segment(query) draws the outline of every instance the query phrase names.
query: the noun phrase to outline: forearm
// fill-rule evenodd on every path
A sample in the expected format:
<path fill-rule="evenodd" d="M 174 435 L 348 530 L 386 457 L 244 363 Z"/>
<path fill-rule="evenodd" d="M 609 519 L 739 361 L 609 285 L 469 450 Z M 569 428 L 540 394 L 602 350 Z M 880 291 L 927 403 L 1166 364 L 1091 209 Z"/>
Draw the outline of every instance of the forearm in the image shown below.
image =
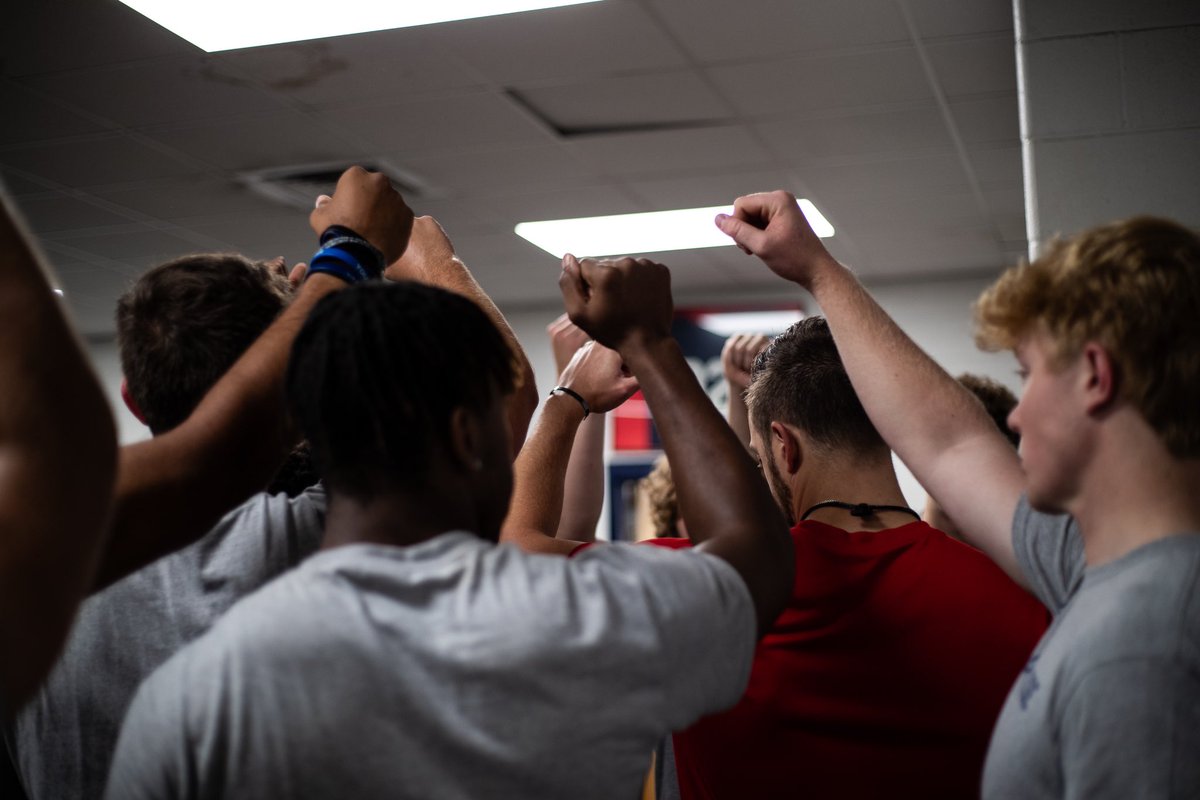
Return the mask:
<path fill-rule="evenodd" d="M 568 552 L 579 543 L 553 538 L 559 526 L 564 493 L 565 476 L 573 442 L 583 418 L 582 407 L 571 397 L 556 395 L 548 399 L 534 432 L 514 463 L 514 487 L 508 515 L 502 525 L 500 539 L 534 552 Z"/>
<path fill-rule="evenodd" d="M 1010 524 L 1023 482 L 1018 456 L 974 397 L 913 342 L 887 314 L 846 268 L 831 259 L 816 273 L 810 290 L 824 313 L 855 391 L 877 430 L 924 487 L 942 503 L 950 517 L 959 522 L 965 539 L 984 550 L 1014 578 L 1021 579 L 1011 547 Z"/>
<path fill-rule="evenodd" d="M 91 582 L 107 528 L 116 458 L 115 428 L 106 399 L 47 280 L 42 265 L 6 199 L 0 196 L 0 283 L 0 336 L 4 349 L 0 365 L 0 497 L 0 645 L 10 656 L 0 668 L 0 691 L 12 710 L 31 692 L 54 660 L 77 605 Z"/>
<path fill-rule="evenodd" d="M 264 486 L 294 443 L 296 435 L 289 424 L 284 397 L 284 378 L 292 342 L 312 309 L 323 296 L 346 286 L 340 279 L 318 273 L 307 280 L 291 305 L 210 391 L 190 417 L 177 428 L 151 440 L 121 448 L 111 541 L 94 588 L 98 589 L 151 562 L 198 539 L 222 516 Z"/>
<path fill-rule="evenodd" d="M 745 448 L 749 449 L 750 432 L 747 407 L 743 389 L 741 387 L 728 383 L 729 393 L 727 420 L 729 425 Z"/>
<path fill-rule="evenodd" d="M 580 426 L 575 438 L 566 472 L 562 512 L 557 532 L 559 538 L 581 541 L 594 541 L 604 502 L 604 463 L 603 456 L 607 414 L 593 413 Z"/>
<path fill-rule="evenodd" d="M 628 365 L 637 377 L 661 435 L 671 467 L 682 516 L 687 523 L 689 536 L 705 549 L 729 561 L 746 580 L 758 611 L 761 634 L 768 629 L 790 593 L 793 555 L 790 539 L 780 512 L 746 450 L 723 419 L 696 380 L 673 339 L 667 339 L 621 351 Z"/>

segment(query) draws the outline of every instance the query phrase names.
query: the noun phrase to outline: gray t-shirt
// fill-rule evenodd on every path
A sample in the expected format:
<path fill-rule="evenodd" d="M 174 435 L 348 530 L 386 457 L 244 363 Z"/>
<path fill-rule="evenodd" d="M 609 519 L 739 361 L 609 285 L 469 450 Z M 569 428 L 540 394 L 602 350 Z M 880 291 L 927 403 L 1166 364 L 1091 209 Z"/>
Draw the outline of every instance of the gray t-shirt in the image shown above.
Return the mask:
<path fill-rule="evenodd" d="M 1056 615 L 1010 693 L 993 734 L 983 778 L 983 797 L 1028 800 L 1047 798 L 1200 798 L 1200 535 L 1186 533 L 1149 543 L 1114 561 L 1086 570 L 1082 542 L 1073 519 L 1034 512 L 1023 496 L 1015 513 L 1013 541 L 1018 561 L 1036 596 Z"/>
<path fill-rule="evenodd" d="M 286 495 L 257 495 L 227 515 L 200 540 L 124 578 L 87 600 L 82 606 L 61 657 L 45 684 L 4 734 L 30 798 L 60 799 L 101 797 L 122 720 L 139 684 L 169 657 L 205 632 L 237 601 L 295 565 L 318 548 L 323 528 L 326 500 L 323 488 L 315 487 L 290 500 Z"/>
<path fill-rule="evenodd" d="M 745 584 L 729 564 L 706 554 L 621 545 L 591 548 L 573 559 L 529 554 L 452 531 L 414 546 L 350 545 L 323 552 L 231 610 L 207 635 L 179 653 L 143 684 L 125 720 L 106 795 L 114 800 L 149 798 L 588 798 L 635 797 L 659 737 L 738 700 L 747 682 L 756 638 L 753 606 Z"/>

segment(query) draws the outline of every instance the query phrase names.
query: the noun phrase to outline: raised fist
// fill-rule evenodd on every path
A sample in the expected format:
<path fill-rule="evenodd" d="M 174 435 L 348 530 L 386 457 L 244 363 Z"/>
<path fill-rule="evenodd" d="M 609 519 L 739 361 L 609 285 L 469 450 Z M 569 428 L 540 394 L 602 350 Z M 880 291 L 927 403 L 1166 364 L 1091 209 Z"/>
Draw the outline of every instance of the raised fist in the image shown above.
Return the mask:
<path fill-rule="evenodd" d="M 727 338 L 722 350 L 721 359 L 725 377 L 730 386 L 731 393 L 744 393 L 750 384 L 750 376 L 755 359 L 760 352 L 768 346 L 770 339 L 762 334 L 739 333 Z"/>
<path fill-rule="evenodd" d="M 577 350 L 559 377 L 558 385 L 571 389 L 581 395 L 593 413 L 605 413 L 619 406 L 639 388 L 637 380 L 624 366 L 621 356 L 615 351 L 594 342 L 587 342 Z"/>
<path fill-rule="evenodd" d="M 669 271 L 665 266 L 646 259 L 623 258 L 618 260 L 577 259 L 568 253 L 564 258 L 559 284 L 570 320 L 601 344 L 616 350 L 632 344 L 644 344 L 669 337 L 673 314 Z"/>
<path fill-rule="evenodd" d="M 809 287 L 814 271 L 824 263 L 831 262 L 832 258 L 798 206 L 795 196 L 785 191 L 740 196 L 735 202 L 733 215 L 719 214 L 715 221 L 718 228 L 731 237 L 744 252 L 758 256 L 773 272 L 786 279 Z"/>
<path fill-rule="evenodd" d="M 570 321 L 569 317 L 564 313 L 554 320 L 547 328 L 551 343 L 556 366 L 559 373 L 564 370 L 577 351 L 589 341 L 588 335 L 576 325 Z"/>
<path fill-rule="evenodd" d="M 339 225 L 353 230 L 381 251 L 388 265 L 399 258 L 406 248 L 413 222 L 413 215 L 400 194 L 394 189 L 386 176 L 380 173 L 370 173 L 357 165 L 346 170 L 340 178 L 332 196 L 322 195 L 317 200 L 316 207 L 310 215 L 310 225 L 319 236 L 331 225 Z"/>

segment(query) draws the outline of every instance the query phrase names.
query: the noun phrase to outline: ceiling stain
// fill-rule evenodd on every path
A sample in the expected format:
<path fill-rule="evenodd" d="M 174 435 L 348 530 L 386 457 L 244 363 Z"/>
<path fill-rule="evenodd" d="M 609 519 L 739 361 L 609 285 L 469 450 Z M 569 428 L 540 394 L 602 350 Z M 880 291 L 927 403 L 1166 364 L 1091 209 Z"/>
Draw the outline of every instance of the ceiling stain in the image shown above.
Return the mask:
<path fill-rule="evenodd" d="M 206 58 L 195 72 L 202 78 L 218 83 L 242 87 L 263 86 L 274 90 L 287 92 L 314 86 L 326 78 L 347 69 L 350 64 L 345 60 L 332 56 L 327 44 L 303 44 L 277 47 L 268 53 L 255 54 L 252 78 L 235 60 L 227 66 L 214 58 Z"/>

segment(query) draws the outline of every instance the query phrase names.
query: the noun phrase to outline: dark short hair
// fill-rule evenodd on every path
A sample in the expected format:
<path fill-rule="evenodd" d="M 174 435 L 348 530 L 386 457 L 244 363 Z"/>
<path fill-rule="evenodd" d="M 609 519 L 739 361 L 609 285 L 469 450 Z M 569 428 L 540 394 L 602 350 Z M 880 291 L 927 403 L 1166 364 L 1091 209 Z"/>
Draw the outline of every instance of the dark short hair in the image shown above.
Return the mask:
<path fill-rule="evenodd" d="M 237 254 L 200 254 L 186 256 L 155 267 L 145 274 L 117 301 L 116 324 L 122 369 L 130 393 L 152 432 L 157 435 L 176 427 L 190 415 L 206 393 L 263 332 L 286 305 L 290 290 L 286 278 Z"/>
<path fill-rule="evenodd" d="M 1004 385 L 990 378 L 971 373 L 964 373 L 957 376 L 957 381 L 975 395 L 980 401 L 999 429 L 1015 447 L 1019 445 L 1020 435 L 1007 426 L 1007 418 L 1018 403 L 1016 396 Z"/>
<path fill-rule="evenodd" d="M 820 317 L 812 317 L 794 324 L 776 338 L 756 358 L 747 397 L 748 408 L 761 437 L 767 439 L 772 421 L 780 421 L 800 428 L 819 446 L 830 452 L 871 453 L 886 449 L 886 445 L 866 414 L 850 382 L 825 319 Z"/>
<path fill-rule="evenodd" d="M 514 351 L 478 305 L 463 297 L 438 288 L 410 282 L 373 282 L 353 286 L 320 300 L 294 342 L 286 380 L 288 400 L 300 428 L 311 445 L 316 467 L 331 490 L 364 500 L 397 488 L 412 490 L 424 486 L 434 447 L 448 446 L 450 414 L 461 406 L 480 413 L 515 389 L 518 373 Z"/>

